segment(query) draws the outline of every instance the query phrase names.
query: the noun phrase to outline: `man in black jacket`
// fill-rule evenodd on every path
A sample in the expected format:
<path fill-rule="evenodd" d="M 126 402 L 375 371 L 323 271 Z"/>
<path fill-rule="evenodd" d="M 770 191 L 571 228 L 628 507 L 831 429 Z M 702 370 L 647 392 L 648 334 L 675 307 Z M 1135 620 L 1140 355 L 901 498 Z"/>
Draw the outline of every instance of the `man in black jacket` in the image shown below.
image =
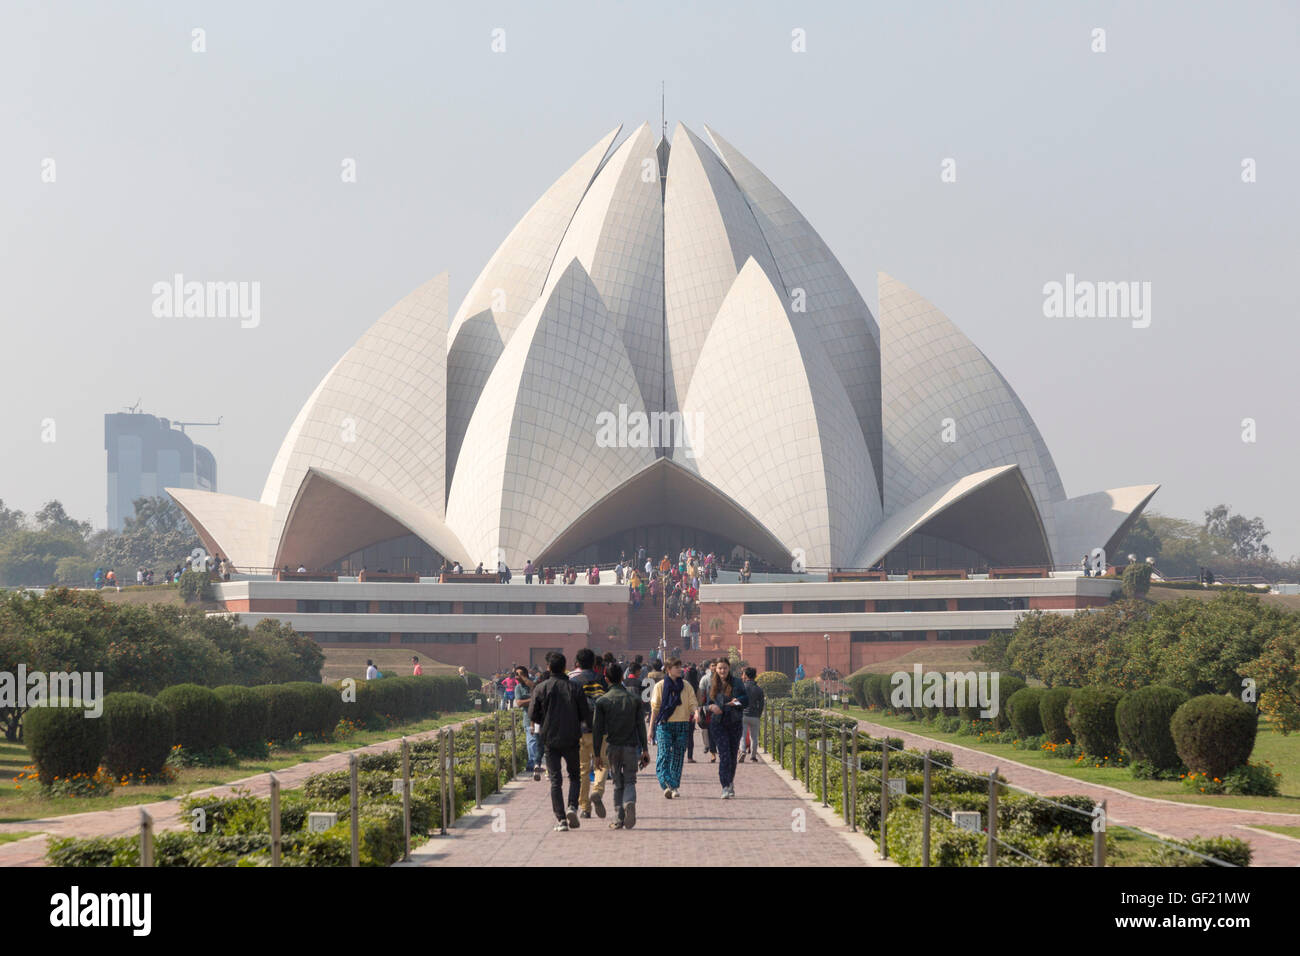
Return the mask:
<path fill-rule="evenodd" d="M 596 700 L 593 709 L 593 744 L 596 767 L 604 769 L 605 761 L 602 757 L 602 745 L 607 745 L 608 767 L 614 783 L 614 801 L 617 820 L 610 824 L 611 829 L 634 828 L 636 819 L 636 775 L 638 766 L 643 767 L 649 763 L 648 744 L 645 723 L 641 716 L 642 702 L 621 683 L 622 671 L 617 662 L 607 665 L 606 674 L 611 684 L 609 691 Z"/>
<path fill-rule="evenodd" d="M 551 787 L 551 799 L 557 823 L 554 829 L 560 831 L 579 828 L 578 797 L 580 785 L 579 745 L 583 727 L 592 724 L 592 713 L 587 698 L 579 686 L 570 681 L 565 671 L 566 659 L 559 651 L 551 651 L 547 656 L 549 675 L 534 688 L 529 717 L 532 723 L 539 725 Z M 567 816 L 562 792 L 561 757 L 566 767 L 569 783 Z"/>
<path fill-rule="evenodd" d="M 765 707 L 765 694 L 761 686 L 756 683 L 757 669 L 751 666 L 744 669 L 744 687 L 748 702 L 743 712 L 742 750 L 738 760 L 743 760 L 745 750 L 747 748 L 751 762 L 756 762 L 762 715 Z"/>

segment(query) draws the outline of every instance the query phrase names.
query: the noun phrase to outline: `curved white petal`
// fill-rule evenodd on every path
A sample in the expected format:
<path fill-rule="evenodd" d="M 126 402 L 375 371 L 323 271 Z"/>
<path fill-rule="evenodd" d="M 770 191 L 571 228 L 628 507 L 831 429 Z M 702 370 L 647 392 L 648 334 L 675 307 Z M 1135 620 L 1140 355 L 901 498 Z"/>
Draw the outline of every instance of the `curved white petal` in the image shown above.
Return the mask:
<path fill-rule="evenodd" d="M 508 344 L 487 382 L 467 430 L 448 502 L 447 523 L 471 552 L 471 561 L 496 562 L 499 548 L 508 562 L 522 562 L 534 556 L 595 501 L 655 459 L 651 447 L 601 447 L 600 415 L 644 413 L 636 378 L 617 331 L 589 277 L 576 259 L 563 271 L 547 299 L 539 301 Z"/>
<path fill-rule="evenodd" d="M 747 261 L 721 306 L 704 345 L 683 410 L 699 474 L 753 514 L 811 568 L 846 565 L 867 532 L 882 516 L 870 455 L 852 407 L 816 333 L 788 315 L 781 297 L 757 262 Z"/>
<path fill-rule="evenodd" d="M 273 509 L 267 504 L 237 496 L 194 489 L 166 488 L 167 494 L 171 496 L 194 527 L 205 547 L 211 554 L 225 556 L 240 570 L 272 567 L 268 547 Z"/>
<path fill-rule="evenodd" d="M 1095 547 L 1102 547 L 1110 555 L 1122 542 L 1128 531 L 1159 488 L 1159 483 L 1112 489 L 1055 502 L 1055 511 L 1058 539 L 1055 555 L 1057 565 L 1077 564 L 1085 553 L 1090 553 Z M 1147 555 L 1138 555 L 1138 560 L 1144 560 Z"/>

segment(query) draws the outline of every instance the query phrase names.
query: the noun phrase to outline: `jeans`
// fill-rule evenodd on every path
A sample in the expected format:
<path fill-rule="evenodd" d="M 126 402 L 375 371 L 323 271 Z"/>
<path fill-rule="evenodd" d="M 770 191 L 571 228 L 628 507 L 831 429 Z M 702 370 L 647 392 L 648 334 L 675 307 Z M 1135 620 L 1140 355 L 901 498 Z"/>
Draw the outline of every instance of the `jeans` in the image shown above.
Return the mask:
<path fill-rule="evenodd" d="M 744 716 L 743 721 L 743 728 L 740 740 L 742 747 L 746 748 L 750 754 L 756 754 L 758 749 L 760 737 L 760 717 Z"/>
<path fill-rule="evenodd" d="M 542 748 L 539 736 L 532 731 L 532 725 L 528 718 L 527 709 L 525 707 L 523 720 L 526 739 L 527 760 L 526 769 L 530 772 L 542 765 Z"/>
<path fill-rule="evenodd" d="M 564 748 L 547 747 L 545 754 L 546 765 L 550 779 L 552 807 L 557 820 L 565 819 L 565 804 L 562 791 L 563 779 L 561 772 L 561 757 L 563 759 L 568 772 L 569 785 L 568 798 L 568 808 L 576 810 L 578 806 L 579 776 L 579 745 L 575 742 L 572 746 Z"/>
<path fill-rule="evenodd" d="M 684 759 L 685 741 L 689 728 L 688 722 L 672 722 L 664 721 L 657 726 L 655 732 L 657 749 L 656 760 L 656 773 L 661 789 L 677 789 L 680 785 Z"/>
<path fill-rule="evenodd" d="M 606 748 L 606 761 L 614 784 L 613 797 L 617 817 L 622 820 L 624 804 L 636 802 L 636 779 L 640 754 L 640 750 L 638 746 L 610 745 Z"/>
<path fill-rule="evenodd" d="M 719 756 L 719 779 L 723 788 L 733 786 L 736 769 L 737 751 L 743 727 L 741 722 L 724 721 L 720 716 L 716 715 L 711 724 L 711 737 L 717 748 Z"/>
<path fill-rule="evenodd" d="M 586 811 L 590 810 L 590 800 L 592 796 L 603 797 L 607 773 L 607 769 L 594 769 L 594 782 L 590 777 L 593 766 L 593 737 L 591 733 L 582 734 L 580 745 L 580 752 L 581 774 L 579 803 L 582 810 Z"/>

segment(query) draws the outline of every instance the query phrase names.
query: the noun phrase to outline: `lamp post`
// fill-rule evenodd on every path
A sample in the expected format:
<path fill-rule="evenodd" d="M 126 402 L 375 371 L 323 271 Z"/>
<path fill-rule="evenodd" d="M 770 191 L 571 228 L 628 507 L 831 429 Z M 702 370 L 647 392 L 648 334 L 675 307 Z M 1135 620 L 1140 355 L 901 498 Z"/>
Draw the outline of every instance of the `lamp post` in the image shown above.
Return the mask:
<path fill-rule="evenodd" d="M 828 632 L 824 636 L 826 651 L 826 669 L 824 673 L 822 684 L 823 694 L 828 694 L 827 685 L 827 679 L 825 675 L 829 673 L 830 669 L 830 652 L 829 648 L 830 640 L 830 636 Z"/>
<path fill-rule="evenodd" d="M 495 639 L 497 646 L 497 663 L 496 672 L 500 674 L 501 648 L 502 636 L 498 633 L 495 637 Z"/>

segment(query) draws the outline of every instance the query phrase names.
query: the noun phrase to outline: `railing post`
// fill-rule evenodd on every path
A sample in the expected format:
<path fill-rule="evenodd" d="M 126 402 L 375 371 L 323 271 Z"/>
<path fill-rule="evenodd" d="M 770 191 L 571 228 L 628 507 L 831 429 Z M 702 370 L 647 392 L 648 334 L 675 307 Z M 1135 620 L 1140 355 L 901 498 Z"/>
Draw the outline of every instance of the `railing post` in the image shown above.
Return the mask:
<path fill-rule="evenodd" d="M 922 831 L 922 867 L 930 867 L 931 807 L 931 759 L 928 750 L 924 755 L 923 778 Z"/>
<path fill-rule="evenodd" d="M 857 806 L 859 759 L 859 740 L 856 724 L 852 732 L 852 762 L 851 767 L 852 781 L 850 827 L 853 832 L 857 832 Z"/>
<path fill-rule="evenodd" d="M 494 717 L 494 747 L 495 771 L 494 792 L 499 792 L 501 789 L 501 779 L 502 761 L 500 752 L 501 738 L 499 724 L 499 711 Z"/>
<path fill-rule="evenodd" d="M 448 773 L 449 793 L 448 816 L 450 823 L 454 825 L 456 818 L 455 790 L 456 786 L 455 768 L 456 764 L 455 751 L 455 727 L 447 727 L 447 733 L 448 743 L 447 747 L 448 759 Z"/>
<path fill-rule="evenodd" d="M 359 850 L 359 803 L 358 780 L 358 762 L 356 754 L 349 754 L 350 801 L 351 866 L 355 868 L 360 866 Z"/>
<path fill-rule="evenodd" d="M 881 787 L 880 851 L 882 858 L 888 859 L 887 836 L 887 823 L 886 819 L 889 811 L 888 772 L 888 752 L 889 748 L 887 739 L 882 738 Z"/>
<path fill-rule="evenodd" d="M 271 866 L 276 867 L 281 866 L 281 826 L 280 803 L 280 784 L 276 775 L 270 774 L 270 818 Z"/>
<path fill-rule="evenodd" d="M 996 842 L 997 822 L 997 784 L 996 780 L 997 770 L 996 768 L 989 774 L 988 810 L 987 867 L 995 867 L 997 858 Z"/>
<path fill-rule="evenodd" d="M 481 721 L 475 720 L 474 726 L 475 792 L 475 809 L 481 809 L 482 786 L 481 775 Z"/>
<path fill-rule="evenodd" d="M 448 800 L 446 734 L 444 730 L 439 730 L 438 735 L 439 790 L 440 796 L 440 835 L 445 835 L 447 831 L 447 804 Z"/>
<path fill-rule="evenodd" d="M 401 740 L 401 754 L 403 789 L 404 852 L 403 861 L 409 861 L 411 846 L 411 789 L 409 751 L 408 739 L 404 735 Z"/>
<path fill-rule="evenodd" d="M 827 725 L 823 716 L 820 722 L 821 726 L 821 748 L 822 790 L 822 803 L 823 807 L 828 807 L 828 756 Z"/>
<path fill-rule="evenodd" d="M 804 730 L 805 734 L 804 739 L 804 764 L 803 762 L 805 790 L 809 793 L 813 792 L 811 776 L 811 761 L 810 757 L 811 749 L 811 717 L 805 712 L 804 721 Z"/>
<path fill-rule="evenodd" d="M 153 820 L 149 813 L 142 808 L 140 812 L 140 867 L 154 867 Z"/>
<path fill-rule="evenodd" d="M 1100 816 L 1095 815 L 1092 824 L 1094 833 L 1093 860 L 1094 867 L 1105 867 L 1106 849 L 1105 837 L 1107 818 L 1107 801 L 1103 800 L 1099 807 L 1095 807 L 1094 814 L 1099 810 Z"/>
<path fill-rule="evenodd" d="M 847 741 L 847 728 L 840 726 L 840 751 L 842 798 L 842 815 L 847 826 L 850 819 L 850 808 L 848 782 Z"/>

